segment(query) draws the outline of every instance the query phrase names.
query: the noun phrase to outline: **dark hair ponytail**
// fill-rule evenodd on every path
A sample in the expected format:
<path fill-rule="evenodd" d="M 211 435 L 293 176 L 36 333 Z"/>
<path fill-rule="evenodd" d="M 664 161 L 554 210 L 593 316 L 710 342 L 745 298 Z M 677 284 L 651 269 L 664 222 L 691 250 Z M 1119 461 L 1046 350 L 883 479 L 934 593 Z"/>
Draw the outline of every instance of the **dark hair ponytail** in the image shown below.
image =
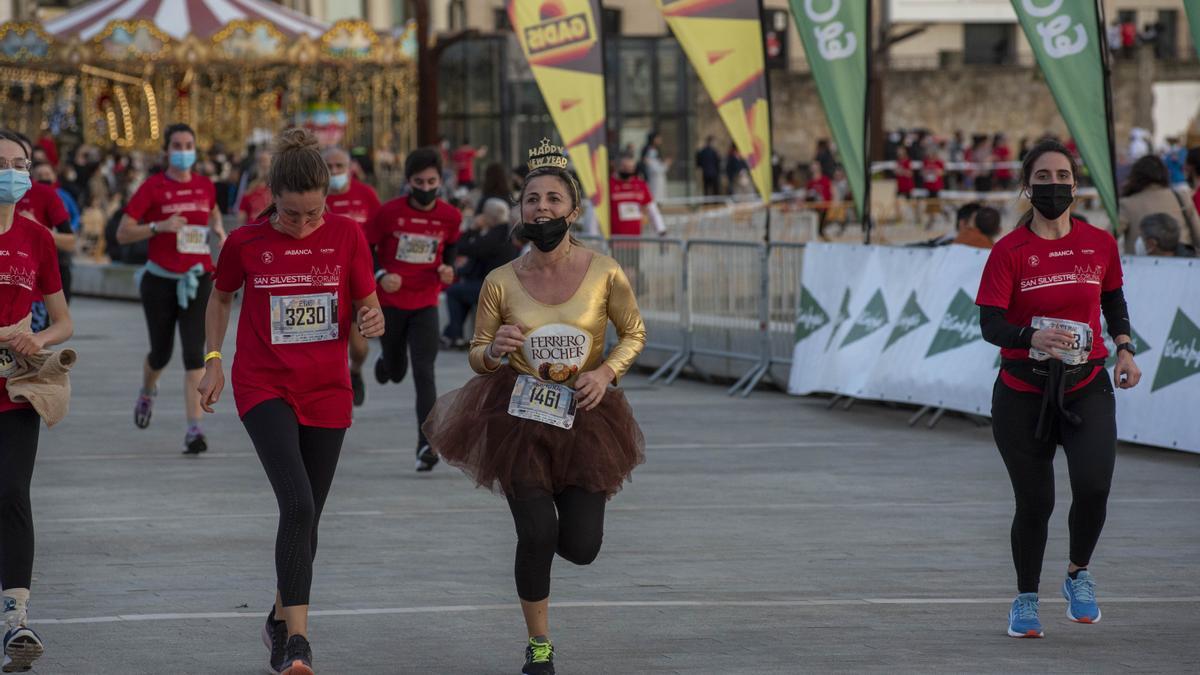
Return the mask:
<path fill-rule="evenodd" d="M 312 132 L 302 128 L 294 128 L 283 131 L 276 142 L 268 175 L 268 182 L 272 195 L 277 197 L 285 192 L 302 193 L 317 190 L 327 193 L 330 179 L 328 168 L 319 149 L 318 140 Z"/>

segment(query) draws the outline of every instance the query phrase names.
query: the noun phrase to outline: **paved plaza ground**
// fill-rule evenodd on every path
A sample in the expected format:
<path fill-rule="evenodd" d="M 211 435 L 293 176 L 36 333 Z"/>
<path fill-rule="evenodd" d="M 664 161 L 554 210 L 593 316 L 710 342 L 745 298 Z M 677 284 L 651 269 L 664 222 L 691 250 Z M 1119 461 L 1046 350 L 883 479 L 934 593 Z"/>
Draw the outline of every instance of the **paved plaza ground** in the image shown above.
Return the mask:
<path fill-rule="evenodd" d="M 723 388 L 683 380 L 668 388 L 634 375 L 624 383 L 648 439 L 647 462 L 608 506 L 604 550 L 589 568 L 555 561 L 551 621 L 561 674 L 887 672 L 1200 672 L 1200 456 L 1122 444 L 1105 532 L 1092 564 L 1105 617 L 1095 626 L 1068 623 L 1058 590 L 1065 565 L 1069 489 L 1062 460 L 1042 591 L 1046 640 L 1013 640 L 1004 635 L 1008 607 L 1016 588 L 1008 544 L 1013 495 L 988 428 L 947 417 L 936 430 L 906 427 L 908 411 L 867 404 L 830 412 L 819 398 L 798 399 L 764 389 L 747 400 L 726 398 Z M 235 413 L 230 391 L 206 424 L 212 450 L 198 460 L 180 457 L 184 420 L 178 352 L 163 380 L 152 427 L 137 431 L 131 415 L 147 340 L 139 304 L 79 298 L 73 305 L 79 358 L 70 417 L 42 437 L 33 488 L 37 536 L 33 615 L 49 649 L 37 673 L 262 673 L 267 659 L 258 632 L 272 598 L 276 506 L 264 474 Z M 471 486 L 458 471 L 441 465 L 429 476 L 413 473 L 413 385 L 381 387 L 370 381 L 366 406 L 357 410 L 321 527 L 310 634 L 318 673 L 516 674 L 523 660 L 524 633 L 512 580 L 513 528 L 504 500 Z M 469 378 L 465 355 L 443 352 L 437 372 L 443 392 Z"/>

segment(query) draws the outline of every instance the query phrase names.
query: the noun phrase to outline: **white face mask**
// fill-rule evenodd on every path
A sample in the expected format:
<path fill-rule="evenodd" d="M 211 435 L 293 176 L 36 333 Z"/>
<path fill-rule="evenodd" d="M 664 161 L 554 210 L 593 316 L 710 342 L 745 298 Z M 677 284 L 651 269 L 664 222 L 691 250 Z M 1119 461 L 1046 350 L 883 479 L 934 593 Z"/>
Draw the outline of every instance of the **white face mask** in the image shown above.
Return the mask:
<path fill-rule="evenodd" d="M 1148 254 L 1143 238 L 1138 237 L 1135 243 L 1135 255 L 1143 256 L 1149 255 Z"/>

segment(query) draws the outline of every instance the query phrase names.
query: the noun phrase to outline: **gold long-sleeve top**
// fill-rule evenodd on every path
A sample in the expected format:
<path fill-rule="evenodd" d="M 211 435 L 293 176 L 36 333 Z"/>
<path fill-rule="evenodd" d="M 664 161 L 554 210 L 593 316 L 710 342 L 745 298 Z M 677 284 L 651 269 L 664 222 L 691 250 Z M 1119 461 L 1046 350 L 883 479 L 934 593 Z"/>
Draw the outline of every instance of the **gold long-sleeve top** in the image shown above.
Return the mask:
<path fill-rule="evenodd" d="M 513 262 L 496 269 L 486 278 L 480 295 L 469 363 L 477 373 L 484 374 L 495 371 L 486 364 L 485 353 L 501 325 L 521 325 L 527 332 L 523 348 L 509 355 L 509 364 L 519 372 L 549 381 L 573 386 L 578 374 L 596 369 L 602 364 L 609 366 L 619 379 L 631 366 L 645 345 L 645 327 L 630 283 L 617 262 L 610 257 L 594 254 L 577 292 L 563 304 L 548 305 L 535 300 L 519 281 Z M 610 319 L 615 326 L 619 340 L 607 359 L 603 358 L 606 328 Z"/>

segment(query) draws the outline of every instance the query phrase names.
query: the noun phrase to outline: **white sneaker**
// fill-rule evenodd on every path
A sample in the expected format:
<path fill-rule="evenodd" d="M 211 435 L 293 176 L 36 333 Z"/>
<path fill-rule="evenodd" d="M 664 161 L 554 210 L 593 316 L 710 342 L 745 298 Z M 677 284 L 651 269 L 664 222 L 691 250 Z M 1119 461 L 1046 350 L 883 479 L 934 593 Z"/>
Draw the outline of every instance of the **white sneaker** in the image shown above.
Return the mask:
<path fill-rule="evenodd" d="M 4 606 L 5 632 L 3 638 L 3 660 L 0 666 L 0 672 L 7 673 L 30 671 L 33 663 L 44 653 L 44 645 L 36 632 L 26 626 L 27 620 L 27 609 L 23 607 L 18 608 L 13 598 L 4 598 Z"/>

